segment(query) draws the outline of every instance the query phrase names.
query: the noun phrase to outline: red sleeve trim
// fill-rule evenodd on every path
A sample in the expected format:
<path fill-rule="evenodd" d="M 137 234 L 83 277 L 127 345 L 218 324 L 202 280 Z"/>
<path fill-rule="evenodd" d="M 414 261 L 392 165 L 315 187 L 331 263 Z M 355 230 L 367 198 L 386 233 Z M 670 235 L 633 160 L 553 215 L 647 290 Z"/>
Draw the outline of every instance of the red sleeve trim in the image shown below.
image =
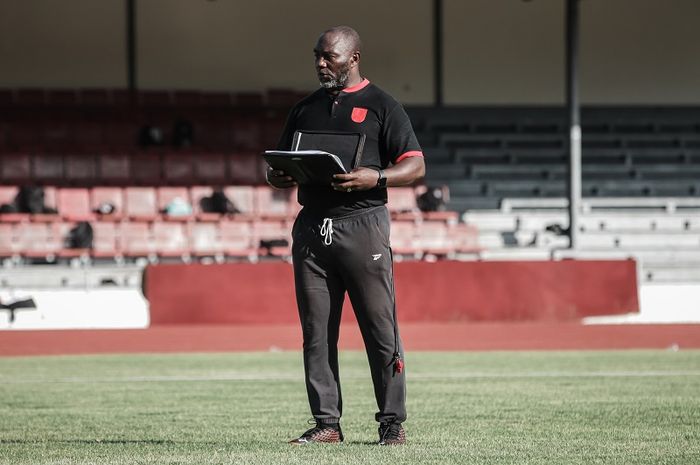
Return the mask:
<path fill-rule="evenodd" d="M 420 151 L 409 151 L 404 153 L 397 158 L 394 163 L 397 163 L 406 158 L 413 157 L 422 157 L 424 156 L 422 152 Z"/>

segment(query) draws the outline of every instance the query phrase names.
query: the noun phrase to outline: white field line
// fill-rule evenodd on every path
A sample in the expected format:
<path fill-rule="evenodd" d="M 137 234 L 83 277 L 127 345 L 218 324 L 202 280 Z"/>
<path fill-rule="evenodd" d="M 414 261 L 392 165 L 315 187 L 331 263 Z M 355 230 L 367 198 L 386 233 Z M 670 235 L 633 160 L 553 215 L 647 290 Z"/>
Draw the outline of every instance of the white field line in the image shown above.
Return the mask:
<path fill-rule="evenodd" d="M 181 375 L 163 376 L 87 377 L 35 378 L 20 378 L 0 377 L 0 384 L 65 383 L 130 383 L 153 382 L 208 382 L 231 381 L 275 381 L 282 382 L 303 380 L 302 376 L 280 373 L 261 374 L 257 373 L 229 373 L 217 375 L 201 375 L 185 376 Z M 633 378 L 668 377 L 700 377 L 700 371 L 614 371 L 580 372 L 551 371 L 552 372 L 494 373 L 473 372 L 459 373 L 410 373 L 406 376 L 411 380 L 441 381 L 448 380 L 506 379 L 579 378 Z M 365 375 L 340 376 L 344 380 L 355 380 L 369 378 Z"/>

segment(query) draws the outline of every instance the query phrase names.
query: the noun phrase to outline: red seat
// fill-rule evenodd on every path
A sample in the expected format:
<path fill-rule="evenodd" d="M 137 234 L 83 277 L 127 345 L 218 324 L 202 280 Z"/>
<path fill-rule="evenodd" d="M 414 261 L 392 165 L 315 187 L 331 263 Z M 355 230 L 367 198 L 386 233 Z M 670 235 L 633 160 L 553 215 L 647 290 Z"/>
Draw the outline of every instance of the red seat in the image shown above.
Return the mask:
<path fill-rule="evenodd" d="M 393 187 L 388 189 L 388 198 L 387 207 L 393 219 L 418 220 L 421 218 L 421 213 L 417 206 L 415 192 L 412 187 Z"/>
<path fill-rule="evenodd" d="M 247 257 L 251 259 L 257 258 L 258 252 L 258 248 L 253 233 L 253 229 L 250 223 L 246 221 L 226 220 L 222 220 L 219 225 L 220 242 L 222 250 L 227 256 L 240 257 Z"/>
<path fill-rule="evenodd" d="M 94 187 L 90 193 L 90 210 L 94 212 L 98 210 L 101 205 L 106 204 L 111 204 L 114 208 L 114 213 L 107 215 L 100 215 L 100 219 L 106 221 L 111 221 L 120 220 L 124 214 L 124 201 L 122 188 L 116 187 Z"/>
<path fill-rule="evenodd" d="M 462 223 L 453 225 L 448 228 L 448 235 L 452 238 L 456 252 L 461 253 L 477 253 L 482 249 L 479 245 L 479 235 L 478 230 L 475 226 Z"/>
<path fill-rule="evenodd" d="M 144 152 L 133 155 L 131 159 L 131 179 L 136 183 L 149 186 L 162 184 L 162 174 L 161 157 L 159 153 Z"/>
<path fill-rule="evenodd" d="M 154 188 L 144 187 L 127 187 L 124 191 L 125 209 L 124 207 L 125 216 L 131 219 L 140 220 L 155 220 L 159 215 L 157 204 L 156 192 Z"/>
<path fill-rule="evenodd" d="M 226 163 L 225 156 L 221 153 L 199 153 L 195 155 L 193 170 L 195 181 L 201 184 L 225 184 L 227 179 L 226 174 Z"/>
<path fill-rule="evenodd" d="M 259 241 L 260 253 L 273 256 L 290 257 L 292 240 L 291 235 L 291 223 L 283 220 L 258 220 L 253 223 L 255 238 Z M 286 240 L 288 245 L 273 245 L 265 246 L 265 242 Z"/>
<path fill-rule="evenodd" d="M 201 105 L 201 100 L 202 94 L 197 91 L 186 91 L 174 91 L 172 95 L 174 104 L 178 107 L 195 107 Z"/>
<path fill-rule="evenodd" d="M 119 240 L 121 247 L 122 255 L 130 257 L 147 257 L 155 255 L 156 251 L 155 243 L 148 223 L 142 222 L 127 222 L 121 224 Z"/>
<path fill-rule="evenodd" d="M 15 152 L 13 153 L 8 153 L 0 154 L 0 176 L 4 182 L 18 184 L 28 184 L 32 178 L 31 171 L 31 158 L 29 152 Z"/>
<path fill-rule="evenodd" d="M 239 215 L 243 217 L 250 218 L 257 216 L 256 199 L 255 188 L 251 186 L 228 186 L 223 189 L 226 196 L 233 204 L 236 209 L 240 212 Z"/>
<path fill-rule="evenodd" d="M 59 223 L 27 222 L 29 223 L 18 223 L 16 231 L 18 239 L 19 253 L 23 256 L 33 258 L 44 258 L 50 261 L 54 259 L 56 255 L 63 247 L 64 243 L 64 239 L 60 234 Z"/>
<path fill-rule="evenodd" d="M 46 102 L 46 93 L 44 89 L 34 88 L 21 88 L 16 91 L 16 101 L 18 105 L 27 106 L 43 106 Z"/>
<path fill-rule="evenodd" d="M 169 106 L 171 103 L 171 97 L 170 92 L 166 91 L 145 90 L 138 93 L 138 102 L 141 106 L 148 107 L 158 107 Z"/>
<path fill-rule="evenodd" d="M 239 184 L 260 184 L 264 182 L 267 165 L 263 158 L 260 154 L 253 152 L 241 152 L 229 154 L 227 161 L 229 169 L 229 178 L 232 183 Z"/>
<path fill-rule="evenodd" d="M 93 228 L 93 247 L 91 253 L 92 256 L 96 258 L 108 258 L 112 257 L 117 258 L 121 256 L 121 251 L 119 241 L 120 232 L 119 229 L 119 223 L 98 221 L 97 222 L 91 223 Z"/>
<path fill-rule="evenodd" d="M 192 153 L 186 152 L 182 153 L 174 152 L 164 154 L 163 159 L 163 176 L 165 181 L 170 184 L 191 184 L 194 182 L 193 167 L 193 157 Z"/>
<path fill-rule="evenodd" d="M 207 223 L 197 222 L 189 225 L 189 233 L 191 253 L 196 256 L 215 256 L 223 253 L 224 251 L 219 235 L 219 229 L 216 223 Z"/>
<path fill-rule="evenodd" d="M 84 88 L 86 89 L 81 89 L 80 94 L 81 104 L 88 106 L 108 106 L 111 102 L 109 91 L 105 89 L 89 88 Z"/>
<path fill-rule="evenodd" d="M 157 207 L 159 212 L 164 212 L 169 204 L 177 198 L 181 199 L 189 205 L 192 206 L 189 189 L 185 187 L 159 187 L 157 190 Z M 187 215 L 170 215 L 164 214 L 168 220 L 182 221 L 186 221 L 194 218 L 194 207 L 191 214 Z"/>
<path fill-rule="evenodd" d="M 124 153 L 103 153 L 98 156 L 98 178 L 101 183 L 110 184 L 118 184 L 122 185 L 131 182 L 131 161 L 130 156 Z"/>
<path fill-rule="evenodd" d="M 60 188 L 57 193 L 57 209 L 60 215 L 67 220 L 76 221 L 88 221 L 93 220 L 95 216 L 92 212 L 90 204 L 90 196 L 87 188 Z"/>
<path fill-rule="evenodd" d="M 445 211 L 421 211 L 422 218 L 429 221 L 444 221 L 451 225 L 457 224 L 459 220 L 459 213 L 455 211 L 443 210 Z M 449 189 L 447 185 L 443 185 L 440 190 L 442 194 L 442 198 L 445 203 L 448 203 L 450 199 L 449 193 Z M 428 190 L 427 186 L 422 185 L 415 188 L 415 196 L 416 200 Z"/>
<path fill-rule="evenodd" d="M 31 221 L 38 222 L 55 222 L 60 220 L 60 217 L 58 213 L 57 198 L 57 188 L 50 186 L 43 186 L 44 198 L 44 206 L 46 209 L 55 211 L 57 213 L 43 213 L 31 214 Z"/>
<path fill-rule="evenodd" d="M 20 250 L 20 244 L 19 244 L 16 232 L 16 226 L 9 223 L 5 223 L 3 219 L 0 223 L 0 257 L 11 257 L 18 254 Z"/>
<path fill-rule="evenodd" d="M 396 255 L 409 255 L 418 258 L 421 254 L 416 243 L 416 224 L 412 221 L 400 220 L 396 220 L 391 222 L 390 242 L 392 250 Z"/>
<path fill-rule="evenodd" d="M 231 132 L 233 147 L 238 150 L 247 151 L 254 151 L 256 154 L 265 149 L 263 146 L 263 127 L 260 121 L 255 118 L 246 117 L 246 118 L 237 119 L 228 129 Z"/>
<path fill-rule="evenodd" d="M 97 122 L 87 121 L 82 121 L 76 124 L 74 135 L 76 145 L 82 149 L 90 149 L 88 150 L 102 149 L 105 144 L 103 137 L 103 129 L 101 124 Z"/>
<path fill-rule="evenodd" d="M 186 257 L 190 255 L 188 239 L 184 224 L 157 221 L 153 223 L 152 229 L 156 252 L 159 256 L 166 257 Z"/>
<path fill-rule="evenodd" d="M 90 248 L 76 248 L 68 247 L 68 238 L 69 238 L 71 229 L 75 227 L 76 223 L 72 221 L 66 222 L 57 222 L 52 224 L 52 226 L 56 232 L 57 236 L 61 238 L 62 247 L 58 250 L 57 255 L 63 258 L 68 258 L 83 257 L 87 258 L 90 254 Z M 94 227 L 93 229 L 93 245 L 94 243 Z"/>
<path fill-rule="evenodd" d="M 425 221 L 416 226 L 417 230 L 417 248 L 425 254 L 429 254 L 437 256 L 453 256 L 456 251 L 456 246 L 454 237 L 448 235 L 448 227 L 446 223 L 441 221 Z"/>
<path fill-rule="evenodd" d="M 65 173 L 64 179 L 72 184 L 76 184 L 87 185 L 95 182 L 97 170 L 95 155 L 86 153 L 84 154 L 67 154 L 64 158 L 64 163 Z"/>
<path fill-rule="evenodd" d="M 268 186 L 260 186 L 255 188 L 256 211 L 258 216 L 262 218 L 277 219 L 291 219 L 294 215 L 294 208 L 291 204 L 296 201 L 290 196 L 295 192 L 290 189 L 274 189 Z"/>
<path fill-rule="evenodd" d="M 63 157 L 59 154 L 55 154 L 39 153 L 41 154 L 34 154 L 32 166 L 32 179 L 34 183 L 45 184 L 60 183 L 63 179 Z"/>
<path fill-rule="evenodd" d="M 71 89 L 55 89 L 47 91 L 47 96 L 48 104 L 55 106 L 75 106 L 78 100 L 76 91 Z"/>
<path fill-rule="evenodd" d="M 0 185 L 0 205 L 13 203 L 17 194 L 20 189 L 16 186 L 6 186 Z"/>

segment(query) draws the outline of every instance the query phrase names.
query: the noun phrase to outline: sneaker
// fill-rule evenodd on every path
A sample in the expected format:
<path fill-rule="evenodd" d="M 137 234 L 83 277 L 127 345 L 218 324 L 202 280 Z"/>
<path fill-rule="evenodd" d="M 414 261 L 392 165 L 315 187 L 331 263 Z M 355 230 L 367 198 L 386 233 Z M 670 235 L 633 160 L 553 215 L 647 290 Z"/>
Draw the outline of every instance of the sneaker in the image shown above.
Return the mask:
<path fill-rule="evenodd" d="M 303 433 L 300 437 L 289 441 L 290 444 L 295 445 L 304 445 L 312 443 L 339 443 L 343 441 L 344 437 L 339 423 L 337 424 L 326 424 L 319 422 L 317 422 L 315 427 L 312 428 Z"/>
<path fill-rule="evenodd" d="M 405 444 L 406 440 L 405 431 L 400 423 L 392 422 L 388 423 L 381 423 L 378 430 L 379 434 L 379 445 L 400 445 Z"/>

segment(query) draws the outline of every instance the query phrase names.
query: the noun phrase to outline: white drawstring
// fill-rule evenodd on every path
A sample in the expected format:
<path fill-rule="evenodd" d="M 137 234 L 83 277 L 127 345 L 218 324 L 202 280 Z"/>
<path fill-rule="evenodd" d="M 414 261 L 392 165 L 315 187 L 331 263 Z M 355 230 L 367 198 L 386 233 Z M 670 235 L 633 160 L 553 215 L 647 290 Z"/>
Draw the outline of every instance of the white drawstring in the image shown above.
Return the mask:
<path fill-rule="evenodd" d="M 321 234 L 324 238 L 324 243 L 326 246 L 331 245 L 332 241 L 333 227 L 333 222 L 331 218 L 324 218 L 323 224 L 320 231 Z"/>

